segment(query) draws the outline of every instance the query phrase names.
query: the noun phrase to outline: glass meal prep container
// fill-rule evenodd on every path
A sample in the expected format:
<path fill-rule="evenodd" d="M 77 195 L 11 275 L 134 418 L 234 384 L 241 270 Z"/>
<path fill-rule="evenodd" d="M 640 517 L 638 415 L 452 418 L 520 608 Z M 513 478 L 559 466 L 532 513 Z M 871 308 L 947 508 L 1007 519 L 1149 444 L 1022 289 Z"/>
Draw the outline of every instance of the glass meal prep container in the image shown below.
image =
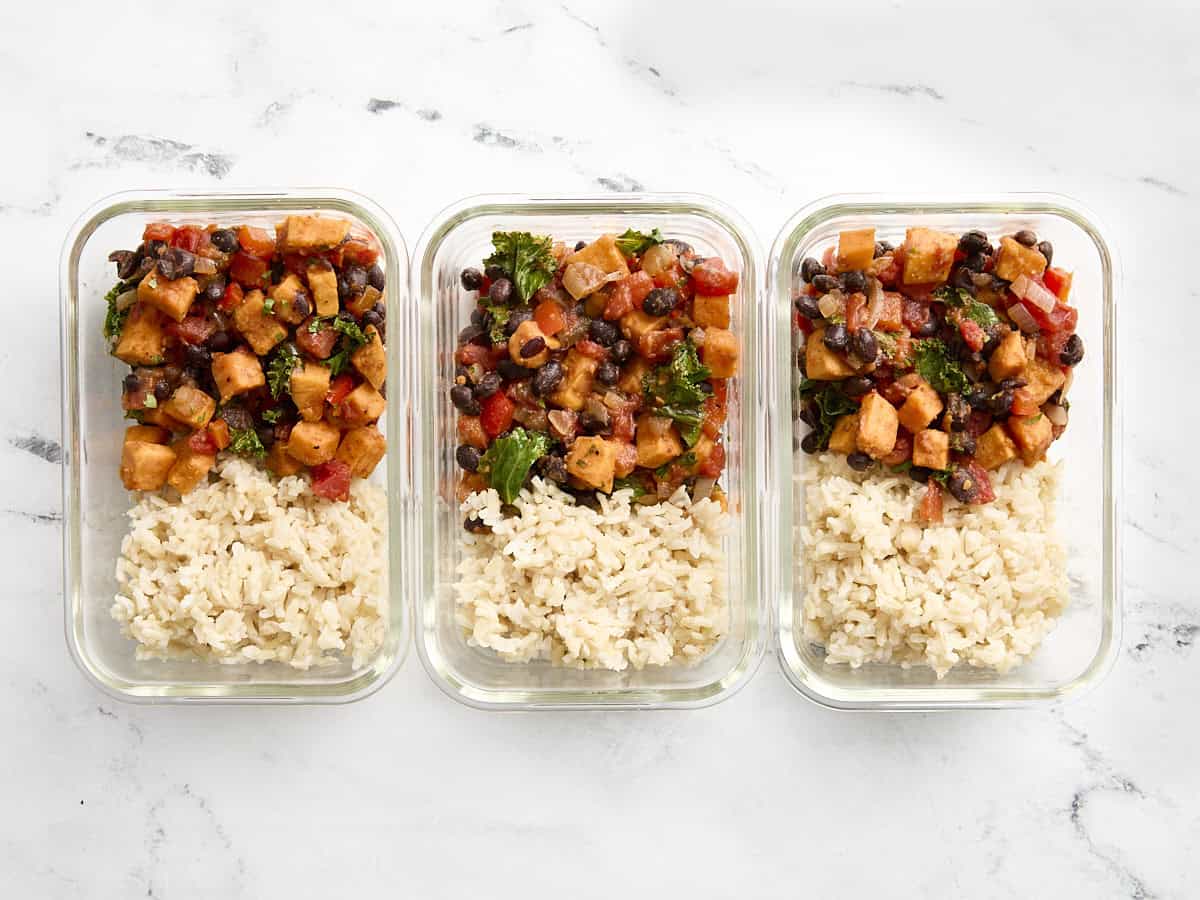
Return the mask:
<path fill-rule="evenodd" d="M 760 423 L 765 382 L 754 361 L 763 338 L 758 320 L 759 259 L 751 232 L 734 212 L 704 196 L 645 194 L 598 198 L 542 198 L 522 196 L 487 196 L 468 198 L 440 213 L 416 246 L 412 290 L 420 308 L 421 381 L 412 437 L 420 456 L 413 493 L 419 516 L 419 584 L 415 605 L 417 649 L 426 670 L 444 692 L 466 704 L 482 708 L 649 708 L 702 706 L 722 700 L 750 679 L 765 648 L 767 615 L 760 586 L 759 521 L 763 467 Z M 731 525 L 724 543 L 731 627 L 716 648 L 696 665 L 649 666 L 620 672 L 554 667 L 549 662 L 509 663 L 487 649 L 470 646 L 455 620 L 454 573 L 460 559 L 463 518 L 454 494 L 457 480 L 455 410 L 448 396 L 453 383 L 457 334 L 468 323 L 475 296 L 461 287 L 459 274 L 467 266 L 479 267 L 490 252 L 493 231 L 530 231 L 572 243 L 631 228 L 646 231 L 657 227 L 668 237 L 686 240 L 702 255 L 718 255 L 741 276 L 732 304 L 732 325 L 743 362 L 729 389 L 729 413 L 726 425 L 727 466 L 721 481 L 728 495 Z"/>
<path fill-rule="evenodd" d="M 1066 698 L 1100 682 L 1120 649 L 1121 591 L 1119 568 L 1120 430 L 1118 424 L 1115 303 L 1119 280 L 1117 263 L 1093 217 L 1068 198 L 1054 195 L 1015 194 L 974 199 L 923 200 L 870 195 L 826 197 L 803 208 L 784 225 L 771 252 L 767 278 L 774 365 L 772 446 L 781 450 L 771 461 L 778 486 L 779 526 L 774 533 L 775 643 L 783 671 L 793 686 L 814 702 L 834 708 L 913 709 L 1020 706 Z M 1027 227 L 1054 244 L 1054 263 L 1075 272 L 1070 301 L 1079 308 L 1078 331 L 1086 351 L 1070 389 L 1070 422 L 1063 436 L 1052 445 L 1048 459 L 1065 461 L 1057 501 L 1057 530 L 1067 549 L 1070 605 L 1033 656 L 1004 675 L 960 663 L 939 681 L 930 668 L 866 663 L 859 669 L 824 662 L 822 649 L 805 639 L 803 562 L 796 548 L 804 514 L 803 490 L 796 479 L 811 459 L 798 445 L 807 428 L 797 419 L 800 375 L 796 363 L 799 333 L 793 324 L 793 301 L 802 284 L 799 267 L 806 256 L 819 258 L 842 230 L 875 227 L 877 239 L 900 244 L 907 228 L 919 225 L 959 234 L 976 227 L 994 239 Z"/>
<path fill-rule="evenodd" d="M 61 348 L 63 360 L 64 510 L 64 588 L 66 640 L 73 657 L 86 676 L 108 694 L 120 700 L 158 702 L 348 702 L 365 697 L 381 687 L 401 664 L 408 645 L 407 579 L 413 567 L 407 563 L 409 439 L 406 416 L 410 407 L 413 353 L 400 347 L 415 334 L 415 312 L 407 301 L 408 258 L 405 245 L 391 218 L 370 200 L 345 190 L 319 190 L 223 193 L 127 192 L 103 199 L 81 216 L 66 238 L 61 261 Z M 117 474 L 126 421 L 121 408 L 121 382 L 126 366 L 108 353 L 101 329 L 106 310 L 104 295 L 117 278 L 107 256 L 112 250 L 135 248 L 147 223 L 253 225 L 270 228 L 287 214 L 318 213 L 347 218 L 373 232 L 382 246 L 381 264 L 386 276 L 388 405 L 380 426 L 388 441 L 385 465 L 378 466 L 370 479 L 387 490 L 388 554 L 389 627 L 383 646 L 373 659 L 356 670 L 348 658 L 334 666 L 296 670 L 280 662 L 227 664 L 194 660 L 136 660 L 135 641 L 124 636 L 109 611 L 116 591 L 115 565 L 133 501 Z"/>

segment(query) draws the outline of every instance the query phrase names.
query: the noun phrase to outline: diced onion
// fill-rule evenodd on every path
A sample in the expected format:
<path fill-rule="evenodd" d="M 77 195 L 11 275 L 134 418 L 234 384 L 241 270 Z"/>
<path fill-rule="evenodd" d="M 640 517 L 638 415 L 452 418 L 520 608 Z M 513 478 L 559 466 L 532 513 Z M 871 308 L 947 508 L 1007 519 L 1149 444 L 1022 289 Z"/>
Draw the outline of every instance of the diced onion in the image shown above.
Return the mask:
<path fill-rule="evenodd" d="M 1041 285 L 1030 280 L 1024 298 L 1028 302 L 1032 303 L 1044 312 L 1048 313 L 1054 310 L 1058 298 L 1051 292 Z"/>
<path fill-rule="evenodd" d="M 695 346 L 700 347 L 704 346 L 706 336 L 703 328 L 697 327 L 692 330 L 689 334 L 689 339 Z"/>
<path fill-rule="evenodd" d="M 1016 297 L 1023 299 L 1030 281 L 1026 275 L 1022 274 L 1012 282 L 1009 288 Z"/>
<path fill-rule="evenodd" d="M 1059 427 L 1065 427 L 1068 423 L 1068 413 L 1066 409 L 1060 405 L 1054 404 L 1047 404 L 1043 407 L 1043 411 L 1052 424 Z"/>
<path fill-rule="evenodd" d="M 1075 368 L 1072 367 L 1067 370 L 1064 383 L 1060 389 L 1060 397 L 1065 400 L 1067 398 L 1068 392 L 1073 383 Z"/>
<path fill-rule="evenodd" d="M 115 306 L 117 310 L 124 311 L 133 305 L 137 298 L 137 292 L 136 288 L 124 292 L 118 295 L 115 301 Z"/>
<path fill-rule="evenodd" d="M 845 310 L 845 298 L 840 292 L 835 290 L 825 294 L 819 299 L 818 304 L 822 317 L 827 318 L 834 316 L 844 316 Z"/>
<path fill-rule="evenodd" d="M 716 479 L 703 477 L 696 480 L 693 490 L 693 500 L 696 501 L 709 498 L 716 483 Z"/>
<path fill-rule="evenodd" d="M 575 300 L 580 300 L 595 292 L 609 280 L 605 272 L 598 267 L 587 263 L 576 262 L 568 265 L 563 274 L 563 286 Z"/>
<path fill-rule="evenodd" d="M 217 273 L 217 266 L 214 260 L 201 256 L 197 256 L 194 261 L 194 273 L 200 275 L 212 275 Z"/>
<path fill-rule="evenodd" d="M 868 304 L 866 308 L 864 326 L 869 329 L 873 329 L 878 322 L 883 310 L 884 300 L 884 293 L 882 285 L 878 279 L 871 277 L 868 281 L 868 287 L 867 292 Z"/>
<path fill-rule="evenodd" d="M 1038 331 L 1038 325 L 1029 312 L 1021 303 L 1017 303 L 1008 308 L 1007 313 L 1010 318 L 1016 323 L 1022 332 L 1027 333 L 1032 333 Z"/>

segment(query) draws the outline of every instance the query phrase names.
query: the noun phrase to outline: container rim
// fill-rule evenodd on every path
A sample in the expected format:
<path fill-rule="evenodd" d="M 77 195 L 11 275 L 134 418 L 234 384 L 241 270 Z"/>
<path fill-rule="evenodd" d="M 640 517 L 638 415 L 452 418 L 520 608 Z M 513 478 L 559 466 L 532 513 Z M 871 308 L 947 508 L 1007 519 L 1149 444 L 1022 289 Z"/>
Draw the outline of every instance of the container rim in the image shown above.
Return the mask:
<path fill-rule="evenodd" d="M 176 215 L 242 209 L 275 209 L 304 208 L 343 211 L 368 226 L 379 240 L 388 259 L 387 306 L 397 319 L 412 315 L 408 289 L 409 256 L 403 236 L 390 214 L 368 197 L 352 190 L 328 187 L 271 187 L 212 191 L 165 188 L 125 190 L 106 195 L 93 202 L 75 220 L 66 232 L 59 259 L 59 348 L 63 363 L 60 378 L 62 408 L 60 440 L 63 452 L 61 490 L 63 515 L 62 566 L 65 641 L 74 664 L 91 684 L 114 700 L 133 704 L 244 705 L 342 705 L 371 697 L 393 678 L 406 659 L 411 638 L 411 611 L 407 608 L 412 566 L 395 564 L 409 557 L 406 520 L 393 521 L 396 510 L 389 500 L 389 617 L 401 616 L 400 636 L 392 658 L 381 668 L 369 666 L 327 692 L 306 691 L 304 685 L 265 680 L 234 685 L 196 683 L 179 689 L 174 685 L 109 680 L 82 650 L 78 637 L 80 606 L 81 537 L 80 533 L 82 434 L 79 399 L 79 360 L 74 338 L 77 330 L 79 258 L 90 237 L 104 223 L 126 213 L 160 213 Z M 400 394 L 407 396 L 416 380 L 410 365 L 398 366 L 395 346 L 388 342 L 388 369 L 402 374 L 406 390 L 388 392 L 388 431 L 395 427 L 400 438 L 405 435 Z M 406 492 L 409 479 L 401 475 L 412 470 L 409 441 L 388 441 L 387 457 L 389 495 L 394 484 Z M 281 687 L 279 693 L 255 693 L 273 685 Z"/>
<path fill-rule="evenodd" d="M 792 261 L 803 236 L 828 220 L 846 215 L 930 215 L 954 213 L 1003 213 L 1057 216 L 1076 226 L 1094 245 L 1101 263 L 1102 276 L 1100 312 L 1104 339 L 1103 427 L 1108 438 L 1103 444 L 1104 500 L 1103 532 L 1104 558 L 1101 567 L 1101 603 L 1104 610 L 1100 644 L 1088 665 L 1070 681 L 1057 688 L 966 687 L 880 688 L 823 688 L 808 665 L 796 654 L 793 629 L 784 627 L 792 618 L 793 598 L 792 497 L 792 475 L 790 378 L 779 377 L 768 413 L 769 445 L 787 449 L 777 454 L 770 474 L 779 486 L 781 525 L 777 530 L 774 560 L 768 575 L 774 620 L 772 644 L 785 679 L 802 695 L 820 706 L 837 710 L 924 711 L 970 708 L 1007 708 L 1054 704 L 1078 698 L 1096 687 L 1112 669 L 1120 649 L 1123 625 L 1122 536 L 1123 459 L 1120 403 L 1124 388 L 1118 376 L 1117 304 L 1124 283 L 1120 260 L 1103 235 L 1109 231 L 1096 214 L 1071 196 L 1047 191 L 949 194 L 845 193 L 828 195 L 805 204 L 784 223 L 773 242 L 768 261 L 764 305 L 771 323 L 766 332 L 776 373 L 790 372 Z"/>
<path fill-rule="evenodd" d="M 736 694 L 755 676 L 766 653 L 772 614 L 763 591 L 766 568 L 758 551 L 767 506 L 757 484 L 745 481 L 743 505 L 753 505 L 753 515 L 744 516 L 746 550 L 742 566 L 752 566 L 757 595 L 744 600 L 753 629 L 749 652 L 738 666 L 702 688 L 678 691 L 695 696 L 664 697 L 665 690 L 646 688 L 594 691 L 579 689 L 532 693 L 518 689 L 502 690 L 481 689 L 460 681 L 429 648 L 437 628 L 425 611 L 438 598 L 425 596 L 428 585 L 423 569 L 420 588 L 414 595 L 414 637 L 417 653 L 428 676 L 444 694 L 469 707 L 487 711 L 553 711 L 693 709 L 712 706 Z M 425 354 L 427 297 L 432 295 L 431 262 L 446 237 L 459 225 L 482 216 L 579 215 L 609 213 L 696 215 L 721 226 L 741 248 L 754 282 L 746 295 L 745 320 L 753 332 L 761 331 L 763 257 L 755 232 L 742 216 L 726 204 L 705 194 L 685 192 L 639 192 L 615 194 L 548 195 L 519 193 L 487 193 L 467 196 L 443 208 L 429 223 L 414 246 L 409 290 L 422 315 L 422 358 Z M 421 490 L 416 491 L 422 546 L 426 516 L 437 514 L 426 510 L 426 484 L 432 481 L 432 455 L 426 452 L 419 470 Z M 755 377 L 745 396 L 744 415 L 761 417 L 767 397 L 764 377 Z M 753 472 L 765 473 L 765 441 L 745 449 Z M 413 417 L 413 446 L 424 449 L 425 415 Z M 432 552 L 422 548 L 422 566 L 432 566 Z M 436 374 L 425 370 L 422 379 L 435 379 Z M 424 396 L 428 386 L 423 380 L 420 393 Z"/>

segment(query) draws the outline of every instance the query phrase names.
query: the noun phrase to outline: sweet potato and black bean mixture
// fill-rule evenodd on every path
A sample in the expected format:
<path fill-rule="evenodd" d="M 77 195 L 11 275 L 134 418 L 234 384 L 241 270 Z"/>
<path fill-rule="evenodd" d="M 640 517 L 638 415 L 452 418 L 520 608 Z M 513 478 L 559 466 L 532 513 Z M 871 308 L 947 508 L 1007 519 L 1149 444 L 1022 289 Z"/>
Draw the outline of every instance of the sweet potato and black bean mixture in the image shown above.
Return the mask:
<path fill-rule="evenodd" d="M 1073 275 L 1052 265 L 1054 247 L 1027 229 L 1002 237 L 994 244 L 982 230 L 957 235 L 915 226 L 898 248 L 877 239 L 872 228 L 842 232 L 821 260 L 806 257 L 801 266 L 802 289 L 795 301 L 795 325 L 805 340 L 797 361 L 802 372 L 800 418 L 811 428 L 800 444 L 807 453 L 829 450 L 846 454 L 849 465 L 863 472 L 878 463 L 928 485 L 920 512 L 926 521 L 940 521 L 944 488 L 963 503 L 985 503 L 994 499 L 988 471 L 1019 457 L 1027 466 L 1036 463 L 1067 427 L 1071 370 L 1083 359 L 1083 343 L 1076 331 L 1078 310 L 1067 303 Z"/>
<path fill-rule="evenodd" d="M 503 231 L 493 235 L 494 251 L 481 269 L 467 268 L 461 274 L 462 286 L 477 297 L 470 324 L 459 335 L 451 400 L 458 411 L 456 460 L 463 472 L 459 496 L 492 486 L 508 504 L 535 473 L 588 502 L 595 503 L 595 494 L 631 487 L 640 503 L 659 502 L 686 484 L 695 498 L 723 496 L 717 484 L 726 460 L 721 432 L 726 418 L 727 382 L 738 370 L 738 341 L 730 329 L 730 305 L 739 277 L 718 258 L 700 257 L 688 243 L 630 229 L 569 247 L 546 236 Z"/>
<path fill-rule="evenodd" d="M 386 453 L 386 441 L 375 425 L 386 405 L 383 393 L 386 374 L 384 280 L 378 240 L 342 219 L 293 214 L 270 231 L 254 227 L 148 225 L 136 250 L 111 253 L 120 280 L 109 293 L 104 333 L 114 355 L 132 368 L 123 381 L 122 407 L 137 424 L 127 428 L 119 473 L 129 490 L 156 490 L 167 484 L 185 494 L 202 482 L 222 451 L 258 457 L 278 477 L 309 470 L 315 495 L 346 501 L 352 477 L 367 477 Z"/>

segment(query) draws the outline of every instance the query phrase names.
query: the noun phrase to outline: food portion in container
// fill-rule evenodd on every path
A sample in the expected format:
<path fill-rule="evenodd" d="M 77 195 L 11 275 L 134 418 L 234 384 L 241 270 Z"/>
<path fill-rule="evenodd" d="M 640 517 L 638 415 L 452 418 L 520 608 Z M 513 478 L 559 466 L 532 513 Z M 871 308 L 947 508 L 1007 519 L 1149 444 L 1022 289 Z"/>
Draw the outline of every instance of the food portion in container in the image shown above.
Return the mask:
<path fill-rule="evenodd" d="M 350 651 L 359 666 L 381 645 L 386 630 L 385 501 L 382 489 L 366 481 L 386 453 L 386 440 L 377 425 L 385 404 L 385 281 L 377 238 L 344 218 L 290 214 L 271 230 L 251 225 L 149 224 L 137 249 L 112 252 L 119 282 L 109 291 L 103 332 L 113 355 L 131 368 L 120 384 L 126 418 L 133 421 L 124 434 L 119 475 L 126 489 L 143 494 L 134 504 L 116 571 L 120 590 L 112 611 L 145 658 L 187 655 L 226 662 L 277 660 L 299 668 L 338 663 L 338 652 Z"/>
<path fill-rule="evenodd" d="M 1004 672 L 1032 654 L 1067 604 L 1065 553 L 1053 530 L 1058 465 L 1045 461 L 1046 452 L 1067 427 L 1072 370 L 1084 358 L 1076 308 L 1069 303 L 1072 273 L 1053 265 L 1053 246 L 1029 230 L 991 237 L 978 229 L 956 234 L 912 226 L 897 247 L 878 238 L 874 228 L 843 231 L 820 259 L 807 257 L 800 266 L 802 287 L 795 300 L 800 419 L 807 428 L 800 448 L 816 457 L 800 474 L 807 523 L 799 530 L 806 589 L 804 616 L 806 637 L 824 647 L 827 661 L 858 666 L 868 661 L 929 666 L 941 677 L 960 662 Z"/>
<path fill-rule="evenodd" d="M 683 241 L 630 229 L 569 247 L 549 235 L 497 231 L 491 257 L 461 272 L 462 286 L 475 300 L 470 323 L 458 336 L 450 398 L 457 412 L 458 497 L 465 518 L 456 586 L 457 620 L 472 645 L 492 650 L 510 662 L 545 660 L 570 667 L 621 669 L 699 660 L 718 643 L 729 622 L 722 543 L 727 501 L 719 482 L 726 461 L 723 435 L 729 382 L 738 372 L 739 343 L 729 324 L 739 276 L 716 257 L 704 258 Z"/>

